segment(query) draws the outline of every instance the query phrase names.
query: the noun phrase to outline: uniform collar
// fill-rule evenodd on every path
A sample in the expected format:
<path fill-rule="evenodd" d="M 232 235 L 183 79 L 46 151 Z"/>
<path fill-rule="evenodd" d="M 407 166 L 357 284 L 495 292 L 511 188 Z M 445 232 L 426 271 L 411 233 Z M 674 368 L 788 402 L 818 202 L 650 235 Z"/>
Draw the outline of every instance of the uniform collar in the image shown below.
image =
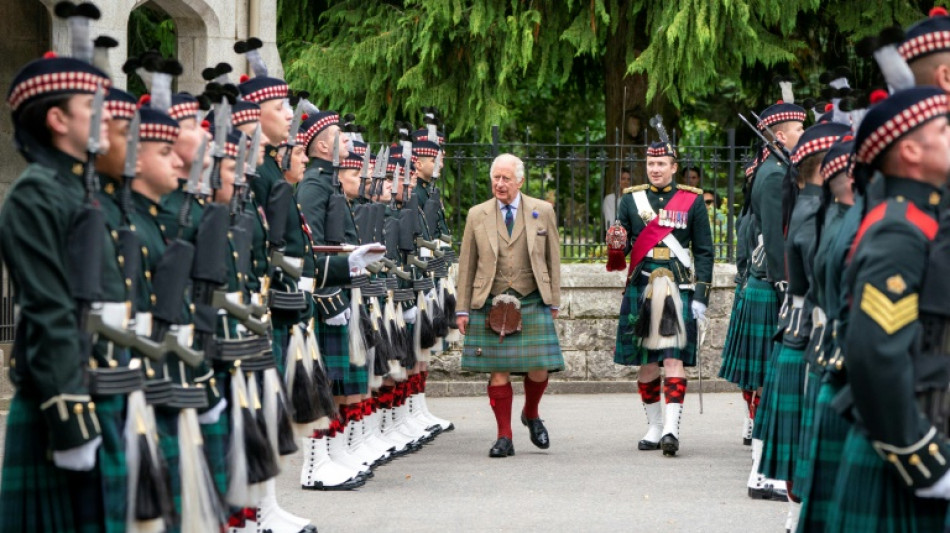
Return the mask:
<path fill-rule="evenodd" d="M 519 208 L 521 197 L 521 193 L 519 192 L 515 199 L 509 204 L 516 213 Z M 496 200 L 496 204 L 497 203 L 500 210 L 505 210 L 505 204 L 498 200 Z"/>
<path fill-rule="evenodd" d="M 668 193 L 676 187 L 675 182 L 671 181 L 667 186 L 660 188 L 656 187 L 651 184 L 649 187 L 649 190 L 654 193 Z"/>
<path fill-rule="evenodd" d="M 940 189 L 924 182 L 912 179 L 893 176 L 885 176 L 884 180 L 885 198 L 894 198 L 900 201 L 906 200 L 911 202 L 921 209 L 928 212 L 936 216 L 939 210 L 939 206 L 942 196 Z"/>
<path fill-rule="evenodd" d="M 271 145 L 267 145 L 265 151 L 265 156 L 270 158 L 274 160 L 276 160 L 276 159 L 278 152 L 278 147 L 276 146 Z"/>
<path fill-rule="evenodd" d="M 99 173 L 100 181 L 100 187 L 103 193 L 109 196 L 112 196 L 121 189 L 122 183 L 119 179 L 113 177 L 103 173 Z"/>
<path fill-rule="evenodd" d="M 800 196 L 809 196 L 820 197 L 822 194 L 822 186 L 810 183 L 805 183 L 803 188 L 800 193 Z"/>
<path fill-rule="evenodd" d="M 81 161 L 63 152 L 56 149 L 48 149 L 46 162 L 59 173 L 76 177 L 82 177 L 84 173 L 84 163 Z"/>
<path fill-rule="evenodd" d="M 315 157 L 311 159 L 310 168 L 317 168 L 324 172 L 331 173 L 333 170 L 332 162 L 319 158 Z"/>

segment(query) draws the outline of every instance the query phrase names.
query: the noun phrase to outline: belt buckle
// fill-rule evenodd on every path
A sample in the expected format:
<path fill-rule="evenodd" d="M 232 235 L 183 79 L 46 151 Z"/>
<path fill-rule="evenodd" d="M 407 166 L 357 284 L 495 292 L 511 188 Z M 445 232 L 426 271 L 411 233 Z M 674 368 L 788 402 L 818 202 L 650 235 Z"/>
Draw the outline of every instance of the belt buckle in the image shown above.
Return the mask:
<path fill-rule="evenodd" d="M 669 260 L 671 256 L 670 249 L 665 247 L 656 247 L 652 249 L 653 253 L 653 259 L 660 260 Z"/>

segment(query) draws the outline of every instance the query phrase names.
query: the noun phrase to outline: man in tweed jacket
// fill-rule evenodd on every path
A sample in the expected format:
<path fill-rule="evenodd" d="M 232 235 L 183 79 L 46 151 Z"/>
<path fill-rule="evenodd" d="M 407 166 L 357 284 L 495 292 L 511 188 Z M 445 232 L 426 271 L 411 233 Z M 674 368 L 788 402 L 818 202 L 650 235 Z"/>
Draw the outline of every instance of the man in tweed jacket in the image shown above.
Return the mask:
<path fill-rule="evenodd" d="M 464 371 L 490 372 L 488 394 L 498 427 L 498 437 L 490 452 L 490 457 L 506 457 L 514 454 L 511 425 L 512 395 L 510 373 L 523 374 L 526 400 L 520 419 L 529 429 L 531 442 L 543 450 L 549 447 L 549 435 L 538 414 L 538 406 L 548 381 L 548 372 L 562 370 L 564 364 L 553 320 L 557 317 L 560 297 L 560 258 L 556 216 L 550 203 L 521 194 L 520 190 L 524 182 L 524 164 L 512 154 L 502 154 L 493 161 L 490 173 L 494 198 L 471 208 L 468 214 L 460 254 L 458 284 L 458 328 L 466 336 L 461 367 Z M 502 339 L 487 327 L 487 316 L 494 298 L 506 295 L 519 299 L 523 329 Z"/>

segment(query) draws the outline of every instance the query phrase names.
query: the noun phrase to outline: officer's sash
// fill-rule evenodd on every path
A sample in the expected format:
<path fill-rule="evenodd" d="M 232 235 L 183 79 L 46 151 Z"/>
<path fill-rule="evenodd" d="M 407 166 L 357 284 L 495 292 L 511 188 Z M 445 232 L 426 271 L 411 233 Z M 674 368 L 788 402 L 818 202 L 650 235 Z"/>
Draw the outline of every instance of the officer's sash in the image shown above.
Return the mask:
<path fill-rule="evenodd" d="M 674 228 L 669 226 L 659 225 L 660 217 L 654 216 L 646 225 L 645 229 L 641 231 L 633 245 L 630 258 L 630 263 L 628 275 L 632 274 L 637 265 L 646 257 L 649 252 L 668 236 L 670 236 Z M 674 195 L 666 205 L 665 209 L 671 211 L 688 211 L 698 194 L 680 189 Z"/>

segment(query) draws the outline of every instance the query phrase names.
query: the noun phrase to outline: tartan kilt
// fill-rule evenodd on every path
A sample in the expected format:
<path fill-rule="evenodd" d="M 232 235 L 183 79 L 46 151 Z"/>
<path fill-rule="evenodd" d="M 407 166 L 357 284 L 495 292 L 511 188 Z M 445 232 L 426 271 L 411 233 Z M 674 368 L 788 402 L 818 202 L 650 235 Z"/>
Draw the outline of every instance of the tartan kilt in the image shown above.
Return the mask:
<path fill-rule="evenodd" d="M 931 498 L 918 498 L 904 483 L 896 472 L 888 470 L 885 462 L 873 449 L 868 439 L 852 427 L 844 443 L 826 530 L 831 531 L 853 531 L 942 532 L 948 507 L 947 500 Z"/>
<path fill-rule="evenodd" d="M 755 415 L 755 423 L 753 431 L 753 439 L 762 440 L 768 425 L 771 416 L 769 399 L 774 392 L 773 378 L 777 359 L 783 347 L 782 343 L 778 342 L 774 342 L 766 365 L 764 381 L 760 397 L 760 403 Z"/>
<path fill-rule="evenodd" d="M 776 361 L 772 382 L 773 390 L 769 397 L 769 420 L 763 436 L 763 450 L 760 471 L 765 477 L 787 481 L 793 481 L 794 470 L 798 455 L 801 426 L 802 404 L 806 371 L 803 357 L 804 351 L 783 346 Z"/>
<path fill-rule="evenodd" d="M 160 406 L 155 406 L 155 420 L 159 436 L 158 441 L 158 446 L 167 467 L 169 486 L 173 499 L 175 514 L 175 521 L 166 529 L 166 533 L 176 533 L 180 531 L 181 499 L 180 453 L 178 441 L 178 426 L 179 410 Z"/>
<path fill-rule="evenodd" d="M 103 440 L 98 452 L 99 469 L 101 474 L 105 531 L 119 533 L 126 531 L 128 476 L 124 437 L 126 396 L 121 395 L 93 396 L 96 407 L 96 412 L 100 425 Z"/>
<path fill-rule="evenodd" d="M 682 305 L 682 317 L 686 328 L 687 340 L 686 345 L 682 348 L 670 348 L 658 350 L 650 350 L 643 348 L 633 332 L 639 315 L 641 293 L 646 287 L 646 276 L 639 276 L 643 283 L 637 284 L 628 284 L 621 305 L 619 315 L 614 358 L 614 363 L 629 366 L 640 366 L 652 363 L 659 363 L 666 359 L 676 359 L 682 361 L 685 367 L 696 366 L 696 351 L 697 327 L 690 308 L 690 302 L 691 292 L 680 289 L 680 297 Z"/>
<path fill-rule="evenodd" d="M 817 398 L 821 384 L 821 374 L 814 372 L 814 367 L 806 364 L 806 379 L 803 391 L 802 406 L 800 421 L 800 431 L 797 457 L 793 476 L 794 486 L 796 491 L 803 494 L 808 491 L 810 480 L 810 474 L 814 457 L 811 452 L 811 445 L 816 427 L 816 406 Z"/>
<path fill-rule="evenodd" d="M 334 396 L 364 395 L 368 390 L 368 370 L 366 366 L 358 367 L 350 363 L 349 344 L 349 330 L 348 325 L 334 326 L 322 323 L 315 327 L 318 342 L 328 376 L 332 385 L 332 392 Z"/>
<path fill-rule="evenodd" d="M 777 329 L 779 308 L 780 304 L 773 288 L 768 282 L 751 276 L 746 282 L 737 312 L 735 307 L 730 323 L 730 328 L 723 354 L 723 364 L 719 375 L 744 390 L 755 390 L 765 385 L 768 363 L 773 347 L 772 338 Z"/>
<path fill-rule="evenodd" d="M 283 324 L 273 323 L 272 332 L 272 353 L 280 376 L 284 375 L 286 352 L 289 344 L 290 336 L 290 331 L 294 324 Z"/>
<path fill-rule="evenodd" d="M 553 319 L 548 305 L 544 304 L 539 293 L 536 291 L 521 298 L 522 332 L 506 336 L 503 342 L 499 342 L 499 336 L 487 327 L 487 316 L 491 305 L 488 301 L 482 308 L 470 310 L 469 322 L 464 339 L 461 366 L 462 371 L 479 372 L 527 372 L 533 370 L 545 370 L 556 372 L 564 369 L 564 361 Z"/>
<path fill-rule="evenodd" d="M 737 334 L 739 327 L 739 317 L 741 312 L 745 286 L 743 282 L 736 286 L 734 293 L 734 298 L 726 338 L 721 356 L 721 364 L 719 373 L 719 377 L 732 381 L 728 376 L 732 376 L 736 371 L 737 356 L 736 347 L 738 343 Z"/>
<path fill-rule="evenodd" d="M 825 529 L 828 515 L 831 511 L 835 482 L 842 457 L 844 443 L 851 425 L 831 407 L 831 402 L 841 389 L 841 384 L 831 374 L 826 374 L 820 387 L 815 408 L 815 426 L 810 444 L 810 454 L 813 458 L 810 463 L 811 471 L 807 473 L 807 486 L 800 494 L 803 499 L 800 520 L 800 531 L 821 531 Z"/>
<path fill-rule="evenodd" d="M 27 533 L 53 531 L 60 533 L 100 532 L 103 528 L 102 492 L 94 489 L 101 483 L 100 469 L 96 468 L 89 472 L 73 472 L 57 468 L 52 461 L 47 427 L 39 407 L 40 402 L 17 391 L 12 399 L 6 423 L 2 477 L 0 481 L 0 531 Z"/>
<path fill-rule="evenodd" d="M 226 494 L 228 485 L 228 467 L 227 456 L 230 431 L 230 409 L 226 408 L 221 412 L 218 421 L 212 424 L 199 424 L 202 436 L 205 457 L 216 488 L 220 496 Z M 226 370 L 216 366 L 214 376 L 216 387 L 221 398 L 227 399 L 231 397 L 230 392 L 230 373 Z"/>

